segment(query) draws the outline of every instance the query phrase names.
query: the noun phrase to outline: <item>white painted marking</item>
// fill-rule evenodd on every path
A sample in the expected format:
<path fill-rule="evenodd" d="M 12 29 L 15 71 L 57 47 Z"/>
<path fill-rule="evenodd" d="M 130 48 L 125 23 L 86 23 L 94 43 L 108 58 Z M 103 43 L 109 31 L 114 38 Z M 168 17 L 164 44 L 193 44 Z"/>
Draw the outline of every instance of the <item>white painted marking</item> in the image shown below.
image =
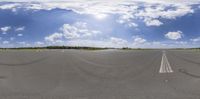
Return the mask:
<path fill-rule="evenodd" d="M 167 58 L 165 51 L 163 51 L 162 57 L 161 64 L 160 68 L 159 73 L 172 73 L 173 71 Z"/>
<path fill-rule="evenodd" d="M 160 68 L 159 73 L 165 72 L 164 71 L 164 64 L 163 59 L 164 61 L 164 56 L 162 55 L 161 65 Z"/>

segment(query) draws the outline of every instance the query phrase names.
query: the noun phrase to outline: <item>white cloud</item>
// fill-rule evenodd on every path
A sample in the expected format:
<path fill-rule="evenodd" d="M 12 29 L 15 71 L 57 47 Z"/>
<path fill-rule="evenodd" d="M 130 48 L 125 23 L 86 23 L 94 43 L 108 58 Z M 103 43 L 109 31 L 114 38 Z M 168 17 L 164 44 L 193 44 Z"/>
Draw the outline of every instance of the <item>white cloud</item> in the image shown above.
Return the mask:
<path fill-rule="evenodd" d="M 7 41 L 3 41 L 3 44 L 9 44 L 11 42 Z"/>
<path fill-rule="evenodd" d="M 163 4 L 159 4 L 155 5 L 150 5 L 145 7 L 144 10 L 140 10 L 139 13 L 136 13 L 136 16 L 140 18 L 144 19 L 145 24 L 148 26 L 159 26 L 163 24 L 160 20 L 158 20 L 159 18 L 168 19 L 176 19 L 177 17 L 181 17 L 191 13 L 194 13 L 194 10 L 190 7 L 192 6 L 187 5 L 173 4 L 169 5 Z M 173 9 L 166 9 L 168 8 L 172 7 L 171 8 Z"/>
<path fill-rule="evenodd" d="M 96 40 L 88 39 L 72 39 L 58 43 L 54 43 L 55 45 L 59 45 L 76 46 L 80 46 L 97 47 L 107 47 L 120 48 L 124 47 L 137 48 L 178 48 L 193 47 L 200 46 L 196 44 L 190 45 L 192 44 L 186 41 L 162 41 L 164 42 L 156 41 L 147 41 L 146 39 L 139 36 L 134 36 L 131 42 L 128 42 L 127 40 L 120 38 L 112 37 L 105 39 Z"/>
<path fill-rule="evenodd" d="M 64 24 L 63 27 L 60 28 L 61 32 L 62 31 L 65 38 L 70 39 L 79 38 L 80 36 L 80 35 L 78 31 L 79 31 L 78 28 L 75 27 L 68 24 Z"/>
<path fill-rule="evenodd" d="M 21 45 L 25 45 L 27 43 L 23 41 L 21 42 L 16 42 Z"/>
<path fill-rule="evenodd" d="M 134 36 L 133 39 L 133 45 L 137 45 L 145 43 L 147 40 L 138 36 Z"/>
<path fill-rule="evenodd" d="M 43 45 L 45 43 L 38 41 L 34 43 L 38 45 Z"/>
<path fill-rule="evenodd" d="M 132 27 L 138 27 L 138 24 L 132 22 L 127 24 L 129 25 L 127 26 Z"/>
<path fill-rule="evenodd" d="M 155 19 L 159 18 L 174 19 L 178 17 L 184 16 L 185 15 L 189 13 L 193 13 L 195 11 L 190 7 L 192 6 L 184 5 L 175 5 L 177 4 L 171 5 L 167 5 L 162 4 L 158 5 L 154 5 L 148 6 L 143 10 L 139 11 L 140 12 L 136 14 L 137 16 L 146 18 L 150 18 Z M 168 7 L 173 9 L 167 9 L 166 11 L 166 8 L 169 8 Z"/>
<path fill-rule="evenodd" d="M 6 34 L 11 28 L 11 26 L 4 26 L 6 27 L 1 27 L 0 30 L 4 33 L 2 34 Z"/>
<path fill-rule="evenodd" d="M 125 40 L 121 38 L 111 37 L 107 39 L 96 40 L 88 39 L 75 39 L 63 40 L 62 42 L 52 43 L 51 42 L 51 46 L 52 44 L 59 45 L 74 46 L 79 46 L 94 47 L 111 47 L 118 48 L 125 47 L 129 46 L 129 45 L 128 41 Z"/>
<path fill-rule="evenodd" d="M 50 10 L 58 8 L 60 9 L 71 10 L 79 14 L 92 15 L 97 18 L 100 19 L 104 18 L 110 15 L 111 14 L 119 15 L 119 19 L 117 19 L 117 22 L 124 24 L 131 27 L 137 27 L 137 23 L 133 21 L 140 19 L 144 21 L 147 26 L 159 26 L 163 24 L 159 18 L 170 19 L 176 19 L 177 17 L 181 17 L 190 13 L 192 13 L 195 11 L 191 8 L 191 4 L 199 4 L 199 0 L 193 0 L 189 2 L 185 0 L 172 0 L 174 1 L 166 0 L 155 0 L 157 1 L 149 0 L 117 0 L 113 1 L 97 0 L 91 0 L 93 1 L 87 0 L 69 0 L 65 1 L 65 0 L 62 2 L 57 1 L 51 2 L 36 2 L 22 3 L 4 4 L 0 6 L 0 9 L 15 9 L 22 8 L 26 10 Z M 142 7 L 143 9 L 140 8 Z M 168 9 L 171 8 L 173 9 Z"/>
<path fill-rule="evenodd" d="M 134 27 L 132 28 L 138 27 L 138 24 L 135 23 L 130 20 L 132 19 L 125 20 L 127 19 L 119 19 L 115 22 L 121 23 L 119 24 L 123 24 L 129 27 Z"/>
<path fill-rule="evenodd" d="M 24 47 L 30 47 L 32 45 L 24 41 L 20 41 L 22 42 L 17 42 L 18 45 L 15 46 Z"/>
<path fill-rule="evenodd" d="M 77 39 L 75 40 L 71 40 L 67 41 L 66 45 L 71 46 L 80 46 L 93 47 L 109 47 L 113 46 L 111 45 L 106 41 L 91 40 L 87 40 Z"/>
<path fill-rule="evenodd" d="M 23 34 L 17 34 L 17 36 L 23 36 Z"/>
<path fill-rule="evenodd" d="M 173 3 L 180 4 L 199 4 L 200 1 L 198 0 L 188 0 L 190 1 L 186 0 L 114 0 L 117 2 L 126 2 L 124 1 L 129 2 L 140 2 L 151 3 L 155 3 L 170 4 L 175 4 Z M 32 2 L 69 2 L 73 1 L 78 2 L 86 2 L 91 0 L 27 0 L 29 1 L 25 0 L 1 0 L 1 2 L 5 2 L 3 1 L 8 2 L 27 2 L 25 3 L 29 2 L 27 3 Z M 94 0 L 92 1 L 105 2 L 110 2 L 106 0 Z M 114 1 L 110 0 L 112 2 Z"/>
<path fill-rule="evenodd" d="M 13 3 L 9 4 L 2 5 L 1 4 L 0 9 L 6 10 L 4 9 L 10 9 L 14 12 L 16 12 L 16 8 L 19 6 L 21 6 L 21 4 L 16 3 Z"/>
<path fill-rule="evenodd" d="M 173 32 L 169 32 L 165 34 L 165 37 L 172 40 L 177 40 L 182 38 L 183 37 L 183 33 L 180 31 L 177 31 Z"/>
<path fill-rule="evenodd" d="M 112 37 L 110 39 L 113 44 L 126 45 L 127 45 L 128 41 L 120 38 Z"/>
<path fill-rule="evenodd" d="M 94 47 L 108 47 L 119 48 L 126 47 L 128 46 L 128 42 L 125 42 L 127 41 L 120 38 L 116 38 L 112 37 L 113 38 L 109 38 L 109 40 L 84 40 L 80 39 L 70 40 L 66 42 L 66 45 L 71 46 L 79 46 Z M 123 43 L 125 44 L 122 44 Z"/>
<path fill-rule="evenodd" d="M 137 37 L 135 42 L 127 42 L 126 44 L 117 44 L 112 42 L 111 39 L 107 40 L 84 40 L 80 39 L 70 40 L 69 41 L 65 43 L 65 45 L 72 46 L 81 46 L 98 47 L 109 47 L 120 48 L 124 47 L 137 48 L 183 48 L 188 47 L 195 46 L 197 45 L 192 45 L 189 43 L 185 41 L 169 42 L 163 42 L 155 41 L 149 42 L 143 38 L 142 38 L 138 36 Z M 134 41 L 134 39 L 132 40 Z"/>
<path fill-rule="evenodd" d="M 133 41 L 131 42 L 126 41 L 126 40 L 120 38 L 112 37 L 106 40 L 107 39 L 101 40 L 86 40 L 80 39 L 70 40 L 65 43 L 66 45 L 71 46 L 81 46 L 98 47 L 109 47 L 120 48 L 124 47 L 137 48 L 177 48 L 177 47 L 181 48 L 188 47 L 190 46 L 188 42 L 184 41 L 168 42 L 164 42 L 154 41 L 150 42 L 143 38 L 138 36 L 134 36 L 136 37 L 133 37 Z M 120 43 L 123 42 L 125 43 Z"/>
<path fill-rule="evenodd" d="M 156 19 L 145 19 L 144 22 L 145 22 L 147 26 L 159 26 L 163 24 L 163 23 Z"/>
<path fill-rule="evenodd" d="M 16 31 L 22 31 L 26 28 L 23 26 L 21 27 L 19 27 L 14 30 Z"/>
<path fill-rule="evenodd" d="M 39 41 L 38 41 L 34 43 L 36 47 L 37 46 L 42 46 L 46 43 Z"/>
<path fill-rule="evenodd" d="M 76 23 L 72 25 L 66 24 L 62 25 L 64 26 L 60 28 L 60 30 L 63 34 L 63 36 L 67 39 L 75 39 L 80 38 L 93 36 L 102 32 L 96 30 L 92 30 L 88 28 L 87 23 L 81 22 L 76 22 Z"/>
<path fill-rule="evenodd" d="M 12 9 L 18 7 L 16 6 L 21 6 L 21 4 L 15 3 L 12 3 L 8 4 L 2 5 L 1 4 L 0 9 Z"/>
<path fill-rule="evenodd" d="M 176 41 L 175 44 L 178 44 L 185 45 L 189 43 L 186 41 Z"/>
<path fill-rule="evenodd" d="M 189 39 L 193 42 L 200 42 L 200 37 L 198 37 L 197 38 Z"/>
<path fill-rule="evenodd" d="M 165 24 L 161 19 L 173 20 L 180 17 L 190 14 L 194 13 L 191 4 L 200 3 L 194 0 L 189 1 L 185 0 L 147 0 L 117 0 L 113 1 L 97 0 L 68 0 L 65 2 L 42 2 L 39 0 L 37 0 L 41 2 L 15 3 L 5 3 L 0 5 L 0 9 L 9 9 L 15 11 L 18 9 L 33 10 L 37 11 L 38 10 L 50 10 L 58 8 L 61 9 L 70 10 L 77 13 L 96 17 L 97 18 L 105 18 L 110 16 L 108 15 L 114 15 L 118 16 L 116 21 L 121 24 L 131 27 L 138 27 L 137 21 L 140 20 L 148 26 L 159 26 Z M 120 38 L 109 38 L 106 40 L 97 41 L 97 44 L 94 44 L 94 40 L 87 39 L 101 33 L 101 32 L 97 30 L 93 30 L 89 27 L 87 23 L 82 22 L 78 22 L 73 24 L 64 24 L 57 32 L 50 35 L 44 38 L 46 42 L 62 43 L 66 41 L 72 42 L 76 42 L 76 44 L 87 44 L 83 42 L 87 42 L 92 45 L 103 45 L 103 43 L 108 43 L 109 46 L 116 44 L 116 42 L 123 42 L 128 43 L 127 41 Z M 150 46 L 150 44 L 159 45 L 163 42 L 147 42 L 146 38 L 139 37 L 135 37 L 131 43 L 132 45 Z M 180 31 L 169 32 L 164 36 L 169 39 L 176 40 L 183 38 L 183 33 Z M 19 29 L 15 29 L 16 31 L 20 31 L 25 29 L 23 27 L 19 27 Z M 190 41 L 199 41 L 196 37 Z M 5 33 L 11 29 L 11 26 L 9 30 L 4 29 Z M 186 42 L 174 42 L 177 43 L 183 44 Z M 92 44 L 88 41 L 93 41 Z M 44 1 L 50 1 L 46 0 Z"/>
<path fill-rule="evenodd" d="M 96 36 L 96 35 L 101 33 L 101 32 L 96 30 L 92 30 L 88 28 L 87 23 L 81 22 L 77 22 L 71 25 L 69 24 L 64 24 L 61 28 L 60 26 L 59 33 L 54 33 L 46 37 L 45 36 L 45 41 L 51 42 L 53 43 L 57 42 L 62 43 L 63 41 L 63 39 L 68 39 L 66 40 L 73 39 L 87 38 L 91 37 Z"/>
<path fill-rule="evenodd" d="M 63 36 L 63 34 L 61 33 L 53 33 L 52 35 L 45 37 L 45 41 L 52 42 L 59 42 L 60 40 Z"/>

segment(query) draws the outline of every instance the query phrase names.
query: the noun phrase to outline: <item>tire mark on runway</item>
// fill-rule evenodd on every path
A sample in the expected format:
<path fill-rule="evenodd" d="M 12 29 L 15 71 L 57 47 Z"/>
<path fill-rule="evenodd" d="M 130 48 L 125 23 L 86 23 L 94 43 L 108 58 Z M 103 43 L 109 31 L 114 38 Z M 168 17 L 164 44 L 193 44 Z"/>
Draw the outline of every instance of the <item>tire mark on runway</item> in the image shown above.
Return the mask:
<path fill-rule="evenodd" d="M 150 67 L 151 69 L 151 64 L 153 64 L 156 60 L 157 58 L 160 54 L 159 53 L 154 56 L 156 57 L 151 58 L 152 60 L 148 63 L 145 64 L 144 67 L 137 71 L 133 73 L 133 71 L 131 68 L 135 66 L 130 66 L 126 68 L 129 68 L 127 72 L 126 70 L 125 75 L 124 73 L 120 73 L 118 70 L 119 73 L 116 74 L 116 70 L 112 70 L 114 69 L 112 67 L 104 68 L 105 70 L 104 72 L 106 73 L 95 73 L 90 70 L 84 69 L 86 68 L 79 66 L 75 66 L 77 67 L 73 69 L 77 70 L 75 71 L 82 72 L 81 74 L 82 76 L 82 73 L 87 74 L 85 75 L 90 76 L 102 79 L 110 79 L 108 80 L 116 79 L 114 80 L 119 79 L 125 79 L 129 78 L 127 79 L 133 78 L 133 75 L 131 75 L 132 72 L 136 77 L 137 75 L 135 74 L 140 74 L 144 72 L 145 71 L 149 70 Z M 110 72 L 112 72 L 116 75 L 111 74 L 110 76 Z M 120 68 L 116 69 L 119 70 L 120 70 Z M 75 56 L 76 58 L 78 57 L 76 56 Z M 99 67 L 102 68 L 104 67 Z M 82 62 L 84 62 L 83 60 Z M 123 66 L 122 68 L 124 68 Z"/>
<path fill-rule="evenodd" d="M 178 76 L 174 78 L 170 75 L 166 75 L 168 79 L 172 79 L 166 84 L 170 87 L 168 88 L 172 88 L 175 92 L 182 94 L 189 95 L 199 96 L 200 95 L 199 91 L 200 92 L 198 88 L 199 84 L 189 85 L 189 84 L 188 80 L 184 79 L 186 80 L 181 80 L 185 78 L 180 79 L 182 78 Z M 179 68 L 177 73 L 179 73 L 187 76 L 195 77 L 199 79 L 198 76 L 199 75 L 195 75 L 191 73 L 187 72 L 185 71 L 187 70 L 181 69 Z M 176 60 L 174 59 L 179 59 L 177 55 L 173 55 L 176 53 L 171 51 L 170 50 L 169 56 L 172 62 L 174 63 Z M 191 86 L 191 89 L 187 87 L 190 86 Z M 198 86 L 194 88 L 196 89 L 193 89 L 195 85 L 196 86 Z M 177 75 L 179 74 L 177 74 L 175 74 Z"/>
<path fill-rule="evenodd" d="M 173 52 L 172 56 L 173 54 L 174 56 L 183 60 L 197 65 L 200 66 L 200 63 L 195 61 L 190 60 L 177 55 L 176 56 Z"/>
<path fill-rule="evenodd" d="M 0 63 L 1 66 L 23 66 L 32 64 L 40 62 L 45 60 L 49 57 L 44 57 L 42 58 L 41 58 L 31 61 L 23 63 L 12 64 L 6 63 Z"/>
<path fill-rule="evenodd" d="M 200 66 L 200 63 L 187 59 L 180 57 L 178 57 L 184 60 L 185 61 L 196 64 Z"/>
<path fill-rule="evenodd" d="M 200 95 L 199 91 L 195 91 L 195 92 L 187 89 L 186 91 L 185 88 L 179 87 L 176 86 L 178 85 L 173 85 L 172 83 L 168 83 L 169 88 L 170 87 L 177 92 L 187 95 L 191 95 L 198 96 Z M 181 73 L 186 74 L 184 75 L 190 76 L 196 78 L 198 78 L 199 80 L 200 76 L 192 74 L 188 72 L 184 69 L 179 69 L 178 71 Z M 182 82 L 181 81 L 181 83 L 182 83 Z M 186 85 L 187 87 L 187 84 Z M 197 84 L 197 86 L 198 86 L 198 85 Z"/>
<path fill-rule="evenodd" d="M 186 75 L 196 78 L 200 78 L 200 76 L 198 75 L 197 75 L 187 72 L 187 70 L 183 69 L 179 69 L 179 73 L 180 72 Z"/>

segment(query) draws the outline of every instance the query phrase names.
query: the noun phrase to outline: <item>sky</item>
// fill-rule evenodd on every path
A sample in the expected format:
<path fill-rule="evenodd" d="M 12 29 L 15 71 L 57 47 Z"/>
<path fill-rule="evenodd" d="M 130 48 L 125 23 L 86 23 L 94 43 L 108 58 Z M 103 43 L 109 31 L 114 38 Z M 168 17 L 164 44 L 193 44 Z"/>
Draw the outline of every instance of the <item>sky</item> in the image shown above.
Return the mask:
<path fill-rule="evenodd" d="M 35 47 L 59 45 L 72 46 L 106 47 L 112 47 L 119 48 L 123 47 L 140 48 L 177 48 L 200 47 L 200 0 L 108 0 L 39 0 L 0 0 L 0 47 Z"/>

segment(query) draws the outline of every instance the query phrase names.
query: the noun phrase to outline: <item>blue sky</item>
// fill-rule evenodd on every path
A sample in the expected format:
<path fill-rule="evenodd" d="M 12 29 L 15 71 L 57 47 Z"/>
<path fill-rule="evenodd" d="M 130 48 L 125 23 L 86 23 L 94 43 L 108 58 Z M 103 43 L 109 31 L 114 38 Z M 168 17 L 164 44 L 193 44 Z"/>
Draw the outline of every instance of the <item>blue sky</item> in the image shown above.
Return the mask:
<path fill-rule="evenodd" d="M 144 0 L 115 0 L 111 1 L 99 0 L 67 0 L 63 1 L 57 0 L 58 1 L 46 0 L 37 0 L 33 2 L 24 0 L 2 0 L 0 3 L 0 47 L 18 47 L 41 46 L 57 45 L 76 46 L 106 47 L 121 47 L 144 48 L 164 48 L 187 47 L 200 47 L 200 4 L 199 0 L 192 0 L 189 2 L 186 0 L 168 0 L 164 1 L 160 0 L 148 0 L 148 2 Z"/>

